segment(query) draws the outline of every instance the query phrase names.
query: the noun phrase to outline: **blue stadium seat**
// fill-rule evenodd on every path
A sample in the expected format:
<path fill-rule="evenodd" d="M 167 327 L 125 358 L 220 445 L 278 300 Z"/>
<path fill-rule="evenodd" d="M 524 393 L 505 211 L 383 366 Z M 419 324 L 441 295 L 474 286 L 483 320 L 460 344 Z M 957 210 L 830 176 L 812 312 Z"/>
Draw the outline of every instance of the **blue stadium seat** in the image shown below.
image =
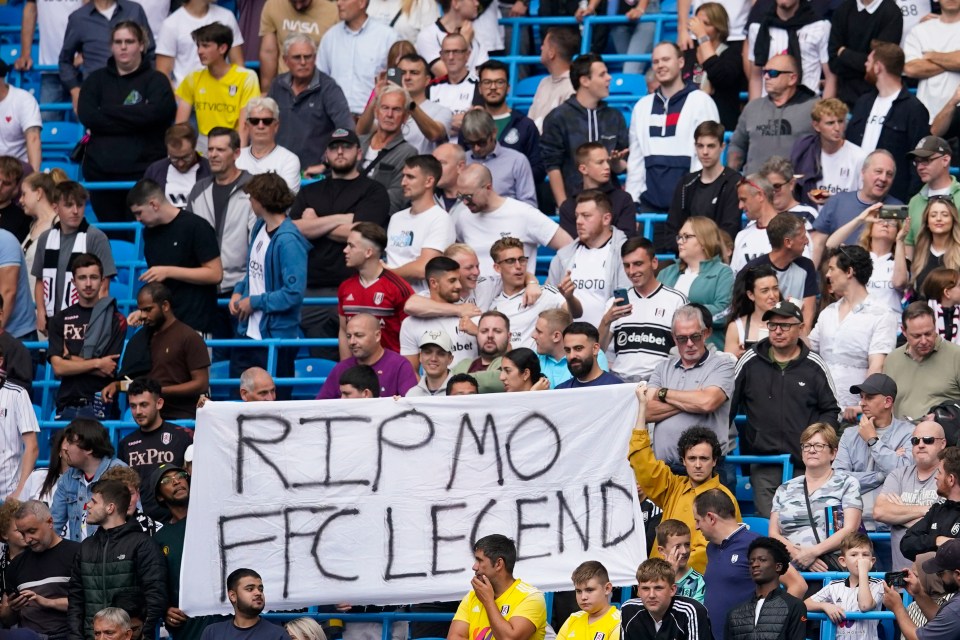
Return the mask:
<path fill-rule="evenodd" d="M 612 75 L 610 87 L 610 99 L 615 102 L 617 98 L 626 98 L 646 95 L 647 89 L 645 78 L 642 74 L 627 74 L 617 73 Z"/>
<path fill-rule="evenodd" d="M 211 364 L 209 372 L 209 378 L 211 382 L 220 379 L 230 379 L 230 365 L 229 361 L 218 361 Z M 211 384 L 211 390 L 210 397 L 214 400 L 230 400 L 230 385 L 215 385 Z"/>
<path fill-rule="evenodd" d="M 109 242 L 114 261 L 117 265 L 117 281 L 128 285 L 135 280 L 135 268 L 132 263 L 138 263 L 142 262 L 139 253 L 138 247 L 133 243 L 128 241 L 116 240 L 111 239 Z"/>
<path fill-rule="evenodd" d="M 514 98 L 533 98 L 541 80 L 547 77 L 546 75 L 538 75 L 527 77 L 519 81 L 514 88 Z"/>
<path fill-rule="evenodd" d="M 76 181 L 80 179 L 80 168 L 78 164 L 65 160 L 43 160 L 41 163 L 41 171 L 48 173 L 53 169 L 58 168 L 64 171 L 69 179 Z"/>
<path fill-rule="evenodd" d="M 45 155 L 49 152 L 62 152 L 69 153 L 81 139 L 86 131 L 83 125 L 75 122 L 62 121 L 58 122 L 49 123 L 41 130 L 41 142 Z"/>
<path fill-rule="evenodd" d="M 21 46 L 17 43 L 4 43 L 0 48 L 0 57 L 6 61 L 12 66 L 13 62 L 20 57 Z M 5 24 L 11 24 L 7 22 L 3 22 L 2 16 L 7 12 L 4 11 L 0 11 L 0 23 Z M 0 8 L 6 9 L 5 5 L 0 5 Z"/>
<path fill-rule="evenodd" d="M 746 513 L 752 513 L 754 508 L 752 487 L 749 476 L 738 476 L 735 496 L 740 506 L 741 514 Z"/>
<path fill-rule="evenodd" d="M 755 516 L 742 517 L 742 521 L 747 524 L 751 531 L 761 536 L 767 536 L 769 532 L 769 519 Z"/>
<path fill-rule="evenodd" d="M 331 360 L 319 358 L 303 358 L 295 361 L 295 378 L 316 378 L 328 376 L 337 363 Z M 297 400 L 308 399 L 312 399 L 316 396 L 318 389 L 315 384 L 303 385 L 294 384 L 292 391 L 292 399 Z"/>

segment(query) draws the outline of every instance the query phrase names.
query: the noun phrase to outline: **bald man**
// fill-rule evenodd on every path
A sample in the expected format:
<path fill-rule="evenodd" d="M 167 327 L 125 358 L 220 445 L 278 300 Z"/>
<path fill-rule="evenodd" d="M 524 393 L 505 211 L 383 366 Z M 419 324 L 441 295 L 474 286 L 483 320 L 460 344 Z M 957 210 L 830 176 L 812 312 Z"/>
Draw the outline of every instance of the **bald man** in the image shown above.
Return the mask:
<path fill-rule="evenodd" d="M 240 395 L 243 402 L 276 401 L 276 385 L 271 375 L 265 369 L 258 367 L 252 367 L 247 369 L 241 374 L 240 381 Z"/>
<path fill-rule="evenodd" d="M 448 142 L 437 146 L 431 154 L 440 162 L 442 169 L 441 177 L 436 186 L 436 195 L 438 200 L 449 213 L 457 203 L 457 181 L 461 172 L 466 167 L 466 153 L 464 148 L 458 144 Z"/>
<path fill-rule="evenodd" d="M 504 237 L 515 237 L 523 243 L 528 272 L 535 272 L 538 245 L 548 246 L 557 250 L 572 242 L 572 238 L 554 222 L 533 206 L 512 198 L 502 196 L 493 189 L 491 172 L 485 166 L 474 164 L 463 169 L 457 180 L 457 194 L 464 207 L 455 207 L 451 214 L 458 240 L 469 245 L 475 250 L 480 261 L 480 274 L 489 278 L 495 275 L 490 249 L 494 242 Z"/>
<path fill-rule="evenodd" d="M 380 397 L 404 396 L 408 390 L 417 384 L 417 378 L 409 361 L 398 353 L 382 348 L 379 320 L 370 314 L 360 313 L 350 318 L 346 324 L 345 339 L 350 356 L 342 360 L 331 371 L 316 398 L 321 399 L 332 399 L 341 397 L 339 380 L 342 373 L 357 364 L 369 365 L 375 370 L 380 382 Z"/>

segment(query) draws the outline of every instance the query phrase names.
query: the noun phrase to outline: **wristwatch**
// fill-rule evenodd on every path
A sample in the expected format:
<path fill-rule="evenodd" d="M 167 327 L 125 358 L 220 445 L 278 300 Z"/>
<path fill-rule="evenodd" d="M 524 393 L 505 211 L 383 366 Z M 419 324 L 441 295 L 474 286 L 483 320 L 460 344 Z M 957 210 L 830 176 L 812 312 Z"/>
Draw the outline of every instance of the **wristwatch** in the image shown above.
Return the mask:
<path fill-rule="evenodd" d="M 668 390 L 667 388 L 660 388 L 657 393 L 657 397 L 660 402 L 664 402 L 666 401 L 666 397 Z"/>
<path fill-rule="evenodd" d="M 873 447 L 879 440 L 880 439 L 876 436 L 875 436 L 868 439 L 867 442 L 868 447 Z"/>
<path fill-rule="evenodd" d="M 710 41 L 709 35 L 704 35 L 697 38 L 697 42 L 700 44 L 704 44 Z"/>

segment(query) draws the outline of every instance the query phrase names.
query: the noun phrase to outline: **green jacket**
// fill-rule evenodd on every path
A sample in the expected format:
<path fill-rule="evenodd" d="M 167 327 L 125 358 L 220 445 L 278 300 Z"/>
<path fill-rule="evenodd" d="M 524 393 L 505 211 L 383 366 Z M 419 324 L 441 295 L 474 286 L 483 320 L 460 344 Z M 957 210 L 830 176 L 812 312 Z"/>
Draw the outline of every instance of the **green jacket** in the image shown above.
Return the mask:
<path fill-rule="evenodd" d="M 914 246 L 917 235 L 921 228 L 923 220 L 923 214 L 929 199 L 929 185 L 924 185 L 919 192 L 910 199 L 909 204 L 910 229 L 904 241 L 906 245 Z M 950 191 L 950 195 L 955 205 L 960 209 L 960 184 L 955 177 L 951 176 Z"/>
<path fill-rule="evenodd" d="M 502 357 L 498 357 L 491 362 L 486 371 L 482 371 L 469 374 L 477 380 L 479 388 L 479 393 L 499 393 L 504 391 L 503 383 L 499 380 Z M 452 374 L 465 373 L 469 373 L 468 370 L 473 362 L 472 360 L 461 360 L 452 370 Z"/>
<path fill-rule="evenodd" d="M 694 280 L 687 296 L 689 302 L 702 304 L 709 310 L 713 317 L 712 333 L 708 343 L 715 345 L 717 349 L 722 350 L 724 345 L 726 321 L 732 299 L 734 276 L 732 269 L 721 261 L 720 256 L 701 262 L 699 275 Z M 656 278 L 666 286 L 673 288 L 680 276 L 679 263 L 675 263 L 663 269 Z"/>

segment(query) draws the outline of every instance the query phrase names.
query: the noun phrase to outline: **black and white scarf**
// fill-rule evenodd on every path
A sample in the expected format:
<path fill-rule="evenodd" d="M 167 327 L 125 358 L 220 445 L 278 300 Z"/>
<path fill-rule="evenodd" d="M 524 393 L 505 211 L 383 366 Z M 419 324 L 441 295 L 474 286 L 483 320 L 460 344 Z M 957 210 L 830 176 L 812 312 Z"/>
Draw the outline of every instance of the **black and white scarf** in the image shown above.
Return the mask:
<path fill-rule="evenodd" d="M 47 317 L 52 317 L 57 312 L 70 306 L 78 301 L 78 295 L 73 284 L 73 276 L 68 264 L 68 268 L 64 274 L 62 297 L 59 301 L 55 300 L 57 275 L 62 238 L 60 222 L 56 221 L 47 236 L 43 258 L 42 278 L 44 293 L 44 304 Z M 90 225 L 86 220 L 82 220 L 72 247 L 72 255 L 87 252 L 87 231 Z"/>

